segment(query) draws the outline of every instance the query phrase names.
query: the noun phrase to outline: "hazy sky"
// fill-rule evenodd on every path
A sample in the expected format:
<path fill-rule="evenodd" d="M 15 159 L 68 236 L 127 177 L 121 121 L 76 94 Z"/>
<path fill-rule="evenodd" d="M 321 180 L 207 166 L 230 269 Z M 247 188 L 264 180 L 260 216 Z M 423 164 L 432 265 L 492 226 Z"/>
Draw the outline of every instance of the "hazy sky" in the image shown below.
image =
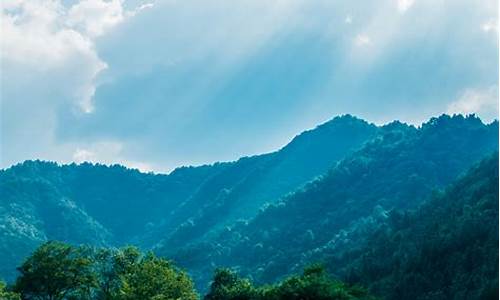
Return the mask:
<path fill-rule="evenodd" d="M 297 0 L 199 1 L 81 0 L 2 0 L 1 37 L 1 168 L 28 159 L 55 160 L 61 162 L 86 161 L 123 164 L 144 170 L 167 171 L 176 166 L 207 163 L 270 151 L 281 147 L 296 134 L 340 114 L 350 113 L 376 123 L 382 123 L 396 119 L 417 124 L 432 116 L 444 113 L 476 113 L 487 122 L 498 117 L 498 34 L 496 1 L 448 0 L 301 1 Z"/>

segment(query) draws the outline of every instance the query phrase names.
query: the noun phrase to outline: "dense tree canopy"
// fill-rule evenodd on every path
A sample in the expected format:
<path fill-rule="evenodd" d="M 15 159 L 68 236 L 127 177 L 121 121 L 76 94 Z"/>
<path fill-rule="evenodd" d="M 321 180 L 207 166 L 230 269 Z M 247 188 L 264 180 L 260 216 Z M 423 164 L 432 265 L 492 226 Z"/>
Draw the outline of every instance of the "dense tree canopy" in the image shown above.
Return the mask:
<path fill-rule="evenodd" d="M 300 271 L 302 266 L 312 261 L 302 261 L 326 248 L 347 243 L 355 249 L 359 246 L 348 242 L 344 235 L 356 227 L 365 227 L 365 220 L 383 218 L 389 211 L 415 209 L 435 191 L 444 188 L 475 163 L 498 149 L 498 122 L 486 126 L 475 116 L 442 116 L 433 119 L 419 128 L 396 122 L 381 127 L 377 137 L 364 144 L 362 148 L 341 160 L 327 173 L 278 201 L 266 206 L 253 218 L 221 228 L 220 232 L 183 248 L 169 256 L 191 271 L 195 280 L 206 282 L 214 267 L 220 265 L 237 267 L 243 276 L 250 276 L 257 284 L 269 283 L 284 275 Z"/>
<path fill-rule="evenodd" d="M 23 298 L 32 299 L 60 300 L 74 297 L 79 298 L 89 298 L 92 290 L 96 284 L 96 277 L 92 270 L 92 260 L 81 252 L 81 249 L 73 247 L 69 245 L 57 242 L 48 242 L 40 247 L 18 268 L 20 275 L 16 282 L 16 290 L 22 294 Z"/>
<path fill-rule="evenodd" d="M 121 300 L 197 300 L 198 296 L 188 275 L 174 266 L 169 261 L 157 257 L 151 252 L 145 254 L 133 247 L 118 249 L 76 247 L 60 242 L 49 242 L 40 246 L 19 268 L 20 274 L 14 286 L 14 291 L 7 291 L 5 284 L 0 283 L 0 299 L 5 300 Z M 360 286 L 350 286 L 330 277 L 322 266 L 313 265 L 306 268 L 302 275 L 293 275 L 273 285 L 255 287 L 249 279 L 242 279 L 234 272 L 228 269 L 216 269 L 209 292 L 203 299 L 207 300 L 339 300 L 374 299 Z"/>
<path fill-rule="evenodd" d="M 441 193 L 437 193 L 418 209 L 413 211 L 402 212 L 392 211 L 382 223 L 374 227 L 373 233 L 365 236 L 365 241 L 358 244 L 362 246 L 354 251 L 352 247 L 342 254 L 339 250 L 330 261 L 331 269 L 345 268 L 345 278 L 352 282 L 359 282 L 368 287 L 375 293 L 389 299 L 498 299 L 499 227 L 498 152 L 474 167 L 464 176 Z"/>
<path fill-rule="evenodd" d="M 271 285 L 267 285 L 259 287 L 254 287 L 250 280 L 239 278 L 236 273 L 228 269 L 220 269 L 216 270 L 213 281 L 211 285 L 209 293 L 205 296 L 204 300 L 335 300 L 376 299 L 371 296 L 362 288 L 358 286 L 348 286 L 341 282 L 330 277 L 322 266 L 318 265 L 312 265 L 303 270 L 303 275 L 294 275 L 286 278 L 282 281 Z"/>
<path fill-rule="evenodd" d="M 5 300 L 19 300 L 21 299 L 19 295 L 17 293 L 7 290 L 7 286 L 4 281 L 0 281 L 0 299 Z"/>
<path fill-rule="evenodd" d="M 69 299 L 130 300 L 142 299 L 147 300 L 161 300 L 174 299 L 193 300 L 197 299 L 197 294 L 194 290 L 192 281 L 186 273 L 173 266 L 169 261 L 157 257 L 152 253 L 143 254 L 137 248 L 131 247 L 115 250 L 102 248 L 76 247 L 60 242 L 49 242 L 40 246 L 19 268 L 20 274 L 13 289 L 24 299 L 69 300 Z"/>

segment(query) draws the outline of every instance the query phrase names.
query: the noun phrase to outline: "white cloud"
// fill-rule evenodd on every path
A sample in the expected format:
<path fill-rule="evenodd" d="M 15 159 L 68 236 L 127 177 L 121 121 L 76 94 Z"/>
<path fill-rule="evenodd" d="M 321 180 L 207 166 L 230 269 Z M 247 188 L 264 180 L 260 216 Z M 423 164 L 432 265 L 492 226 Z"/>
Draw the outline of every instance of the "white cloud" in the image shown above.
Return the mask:
<path fill-rule="evenodd" d="M 372 43 L 371 39 L 368 35 L 364 34 L 359 34 L 355 37 L 354 42 L 357 46 L 366 46 L 371 44 Z"/>
<path fill-rule="evenodd" d="M 74 28 L 77 28 L 88 36 L 93 37 L 101 35 L 108 30 L 123 21 L 124 17 L 124 11 L 120 0 L 103 1 L 99 0 L 85 0 L 76 4 L 70 8 L 67 14 L 67 25 Z"/>
<path fill-rule="evenodd" d="M 481 25 L 481 29 L 485 32 L 494 32 L 498 33 L 498 24 L 497 20 L 493 20 L 493 19 L 485 22 Z"/>
<path fill-rule="evenodd" d="M 73 153 L 72 160 L 77 163 L 88 162 L 109 164 L 107 165 L 116 164 L 120 164 L 131 168 L 135 168 L 143 172 L 160 171 L 154 169 L 152 165 L 141 161 L 129 160 L 124 157 L 124 147 L 122 143 L 118 142 L 105 141 L 103 142 L 98 142 L 87 145 L 84 147 L 78 147 Z"/>
<path fill-rule="evenodd" d="M 397 0 L 397 4 L 398 10 L 400 13 L 404 13 L 414 4 L 415 0 Z"/>
<path fill-rule="evenodd" d="M 143 6 L 129 11 L 123 9 L 123 3 L 118 0 L 85 0 L 66 7 L 61 0 L 2 0 L 1 5 L 0 26 L 1 24 L 0 52 L 2 77 L 0 98 L 2 111 L 1 124 L 1 151 L 0 164 L 3 166 L 23 160 L 35 158 L 68 161 L 77 145 L 58 142 L 55 132 L 59 122 L 57 115 L 59 110 L 89 113 L 93 110 L 92 98 L 96 88 L 96 77 L 107 67 L 107 63 L 100 58 L 95 47 L 95 36 L 104 35 L 111 29 L 150 5 Z M 80 156 L 90 154 L 81 152 Z"/>
<path fill-rule="evenodd" d="M 498 86 L 492 86 L 486 89 L 466 89 L 457 100 L 449 104 L 447 108 L 447 113 L 450 114 L 458 113 L 465 114 L 470 114 L 475 113 L 485 120 L 490 121 L 494 119 L 498 119 L 499 101 Z"/>
<path fill-rule="evenodd" d="M 90 151 L 86 149 L 77 148 L 73 154 L 73 157 L 72 157 L 75 162 L 79 163 L 87 161 L 91 161 L 95 160 L 95 153 Z"/>
<path fill-rule="evenodd" d="M 65 25 L 67 17 L 65 8 L 59 1 L 37 0 L 30 1 L 8 1 L 7 5 L 2 7 L 2 20 L 1 59 L 3 64 L 17 71 L 22 70 L 25 74 L 34 72 L 39 75 L 30 79 L 45 85 L 67 91 L 62 99 L 57 99 L 57 105 L 63 101 L 72 103 L 88 113 L 92 109 L 91 98 L 95 90 L 94 79 L 97 74 L 106 68 L 106 63 L 101 60 L 95 51 L 93 41 L 83 33 Z M 7 78 L 3 83 L 8 89 L 13 82 Z M 54 99 L 47 99 L 46 105 L 54 104 Z M 53 81 L 64 77 L 65 81 Z M 36 84 L 31 82 L 25 82 L 25 85 Z M 27 91 L 17 90 L 16 93 L 22 93 Z"/>
<path fill-rule="evenodd" d="M 78 53 L 83 56 L 91 56 L 94 61 L 98 66 L 101 63 L 93 51 L 91 42 L 79 33 L 69 28 L 61 27 L 60 21 L 64 13 L 64 8 L 60 3 L 51 1 L 10 1 L 7 5 L 2 7 L 2 37 L 1 42 L 2 54 L 2 60 L 11 61 L 15 63 L 28 64 L 39 69 L 47 69 L 56 65 L 64 64 L 69 57 L 74 53 Z"/>
<path fill-rule="evenodd" d="M 18 70 L 22 69 L 26 74 L 30 70 L 37 72 L 39 76 L 33 79 L 48 85 L 59 85 L 61 89 L 69 91 L 64 97 L 64 101 L 72 103 L 85 112 L 91 112 L 93 108 L 91 100 L 95 90 L 95 78 L 102 71 L 107 68 L 107 64 L 99 57 L 96 51 L 94 38 L 104 34 L 115 26 L 124 21 L 127 16 L 132 16 L 139 11 L 152 5 L 143 5 L 132 11 L 124 11 L 122 0 L 83 0 L 69 7 L 64 6 L 60 0 L 7 0 L 2 3 L 1 23 L 2 35 L 0 42 L 2 63 Z M 64 81 L 46 82 L 61 77 L 66 77 Z M 8 78 L 3 81 L 3 85 L 11 84 Z"/>

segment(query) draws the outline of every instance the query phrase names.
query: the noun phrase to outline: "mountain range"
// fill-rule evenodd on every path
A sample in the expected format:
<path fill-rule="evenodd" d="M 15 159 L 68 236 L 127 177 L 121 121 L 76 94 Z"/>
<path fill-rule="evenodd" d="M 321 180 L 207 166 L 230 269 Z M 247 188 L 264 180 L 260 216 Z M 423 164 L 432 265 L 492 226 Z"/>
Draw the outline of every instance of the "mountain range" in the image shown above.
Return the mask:
<path fill-rule="evenodd" d="M 0 276 L 11 281 L 16 275 L 15 269 L 29 253 L 45 240 L 59 240 L 75 244 L 115 247 L 132 244 L 172 259 L 194 278 L 199 290 L 205 290 L 216 267 L 228 266 L 257 283 L 270 283 L 301 270 L 307 264 L 322 261 L 332 274 L 354 283 L 361 282 L 375 292 L 393 299 L 412 299 L 438 291 L 447 300 L 451 290 L 434 291 L 431 284 L 419 294 L 404 294 L 411 279 L 401 280 L 397 289 L 387 289 L 387 283 L 397 280 L 397 272 L 423 273 L 427 270 L 414 270 L 411 262 L 423 258 L 409 249 L 431 247 L 415 237 L 429 230 L 430 223 L 441 219 L 448 232 L 454 232 L 453 222 L 469 222 L 479 230 L 479 214 L 498 232 L 498 224 L 493 224 L 494 216 L 498 221 L 498 192 L 493 196 L 498 184 L 498 120 L 486 125 L 476 116 L 444 115 L 431 119 L 418 127 L 396 121 L 379 126 L 349 115 L 343 115 L 302 133 L 281 149 L 271 153 L 242 158 L 236 161 L 193 167 L 181 167 L 168 174 L 143 173 L 117 165 L 108 166 L 89 163 L 62 165 L 53 162 L 27 161 L 0 171 Z M 482 236 L 460 231 L 456 233 L 454 242 L 472 238 L 487 242 L 479 245 L 489 251 L 495 239 L 486 229 Z M 488 252 L 478 256 L 485 270 L 469 272 L 483 276 L 495 277 L 484 265 L 494 255 Z M 458 208 L 473 211 L 467 218 L 454 219 Z M 487 294 L 485 286 L 475 286 L 473 298 Z M 404 259 L 394 254 L 391 259 L 380 254 L 406 252 Z M 369 263 L 374 260 L 383 261 L 385 265 Z M 407 243 L 394 243 L 395 238 Z"/>

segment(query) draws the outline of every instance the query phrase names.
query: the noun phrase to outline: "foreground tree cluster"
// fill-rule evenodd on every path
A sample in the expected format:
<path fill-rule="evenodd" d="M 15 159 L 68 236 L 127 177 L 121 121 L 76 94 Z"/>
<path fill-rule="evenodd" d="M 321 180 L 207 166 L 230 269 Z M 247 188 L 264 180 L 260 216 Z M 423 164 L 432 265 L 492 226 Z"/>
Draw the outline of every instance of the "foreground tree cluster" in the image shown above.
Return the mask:
<path fill-rule="evenodd" d="M 88 300 L 92 299 L 109 300 L 190 300 L 199 299 L 190 277 L 170 262 L 151 253 L 141 253 L 136 247 L 128 247 L 120 249 L 77 247 L 64 243 L 51 241 L 41 245 L 18 269 L 20 275 L 13 286 L 7 288 L 5 284 L 0 282 L 0 299 L 5 300 L 35 299 L 46 300 Z M 302 275 L 289 277 L 274 285 L 255 287 L 250 280 L 238 277 L 236 273 L 228 269 L 217 269 L 209 292 L 203 299 L 210 300 L 239 300 L 332 299 L 346 300 L 357 299 L 372 299 L 365 290 L 357 286 L 349 286 L 330 277 L 321 266 L 312 266 L 305 269 Z"/>
<path fill-rule="evenodd" d="M 148 299 L 160 300 L 173 299 L 197 299 L 192 282 L 186 273 L 178 269 L 165 259 L 159 258 L 151 253 L 143 254 L 134 247 L 127 247 L 119 250 L 101 249 L 95 249 L 87 247 L 76 247 L 58 242 L 48 242 L 39 247 L 18 269 L 20 274 L 12 288 L 13 292 L 17 294 L 18 299 L 45 299 L 50 300 L 75 299 L 116 299 L 125 300 Z M 16 295 L 11 292 L 10 297 L 16 300 Z"/>
<path fill-rule="evenodd" d="M 342 282 L 334 279 L 329 276 L 321 265 L 313 265 L 306 268 L 302 275 L 291 276 L 274 285 L 267 285 L 259 287 L 255 287 L 250 280 L 239 278 L 237 274 L 228 269 L 220 269 L 216 270 L 210 291 L 205 297 L 205 300 L 239 299 L 240 300 L 279 300 L 283 299 L 296 300 L 316 300 L 341 299 L 345 300 L 356 299 L 363 299 L 367 300 L 376 298 L 369 295 L 366 290 L 358 286 L 348 286 Z"/>

